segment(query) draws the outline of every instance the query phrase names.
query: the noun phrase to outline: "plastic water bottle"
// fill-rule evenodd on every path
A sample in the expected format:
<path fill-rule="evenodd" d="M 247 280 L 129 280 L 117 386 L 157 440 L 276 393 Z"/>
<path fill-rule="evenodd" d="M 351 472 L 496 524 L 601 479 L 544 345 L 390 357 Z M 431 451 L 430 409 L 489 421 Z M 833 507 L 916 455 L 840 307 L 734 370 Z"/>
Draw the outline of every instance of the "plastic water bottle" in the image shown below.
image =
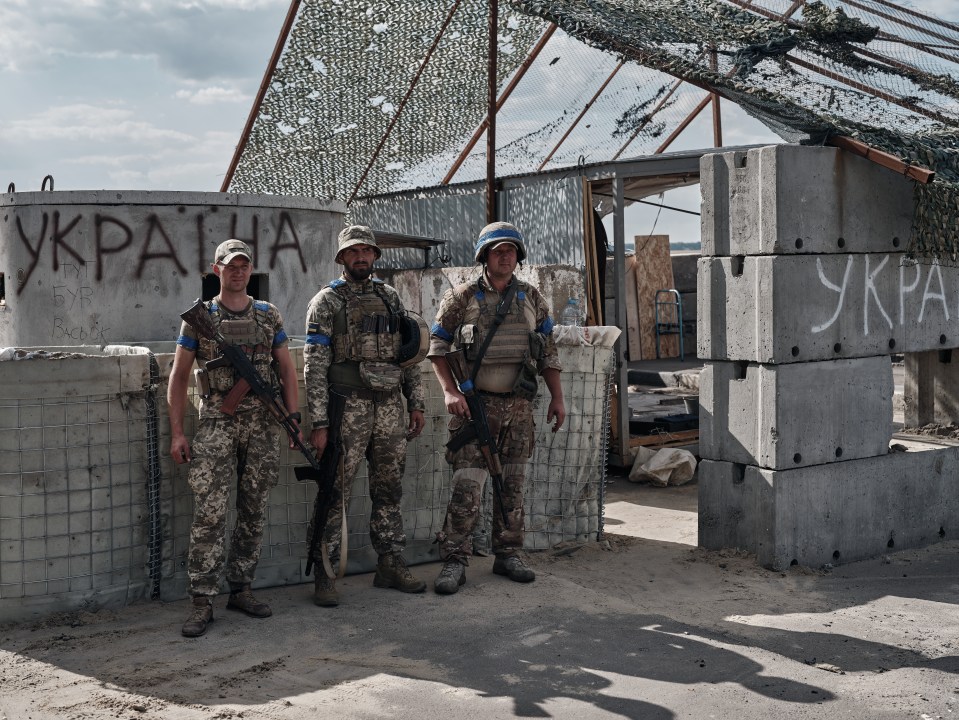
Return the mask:
<path fill-rule="evenodd" d="M 580 309 L 578 299 L 574 297 L 570 297 L 560 316 L 560 324 L 568 326 L 583 326 L 583 318 Z"/>

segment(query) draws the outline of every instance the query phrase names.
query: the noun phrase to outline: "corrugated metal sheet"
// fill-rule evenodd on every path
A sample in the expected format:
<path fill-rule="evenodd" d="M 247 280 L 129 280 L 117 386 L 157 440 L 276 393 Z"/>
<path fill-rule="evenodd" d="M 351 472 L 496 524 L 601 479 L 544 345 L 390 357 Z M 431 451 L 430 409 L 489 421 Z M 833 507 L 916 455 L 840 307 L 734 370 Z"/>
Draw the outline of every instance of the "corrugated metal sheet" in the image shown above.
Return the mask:
<path fill-rule="evenodd" d="M 485 184 L 477 183 L 455 187 L 440 187 L 367 199 L 354 204 L 351 209 L 352 221 L 370 226 L 375 230 L 446 240 L 441 252 L 452 266 L 469 266 L 474 264 L 473 250 L 478 233 L 486 223 Z M 584 262 L 583 233 L 584 216 L 582 178 L 578 175 L 565 177 L 529 178 L 506 187 L 498 195 L 501 218 L 515 224 L 527 239 L 528 263 L 536 265 L 559 264 L 582 266 Z M 393 267 L 411 268 L 422 267 L 423 256 L 421 251 L 389 251 L 385 258 Z"/>

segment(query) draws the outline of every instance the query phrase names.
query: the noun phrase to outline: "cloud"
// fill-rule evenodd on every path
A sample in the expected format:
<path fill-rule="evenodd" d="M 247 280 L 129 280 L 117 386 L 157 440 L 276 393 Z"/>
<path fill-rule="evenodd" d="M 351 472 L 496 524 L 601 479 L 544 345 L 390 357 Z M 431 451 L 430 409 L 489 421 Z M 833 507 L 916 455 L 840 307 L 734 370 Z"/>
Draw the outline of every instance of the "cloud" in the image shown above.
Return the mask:
<path fill-rule="evenodd" d="M 0 72 L 23 72 L 50 67 L 63 57 L 152 57 L 164 71 L 182 79 L 201 80 L 217 77 L 243 77 L 262 74 L 265 62 L 281 28 L 288 2 L 284 0 L 214 0 L 169 2 L 114 0 L 45 0 L 38 2 L 23 0 L 4 0 L 0 5 Z"/>
<path fill-rule="evenodd" d="M 193 90 L 180 90 L 176 92 L 175 97 L 197 105 L 211 105 L 219 103 L 247 103 L 252 100 L 252 96 L 242 93 L 238 89 L 212 86 Z"/>
<path fill-rule="evenodd" d="M 81 104 L 51 107 L 27 118 L 10 121 L 0 127 L 5 140 L 14 143 L 23 142 L 64 140 L 74 142 L 81 141 L 104 142 L 113 145 L 126 141 L 137 143 L 151 143 L 173 141 L 193 141 L 193 136 L 182 132 L 158 127 L 146 121 L 136 119 L 131 111 L 120 107 L 109 107 Z"/>

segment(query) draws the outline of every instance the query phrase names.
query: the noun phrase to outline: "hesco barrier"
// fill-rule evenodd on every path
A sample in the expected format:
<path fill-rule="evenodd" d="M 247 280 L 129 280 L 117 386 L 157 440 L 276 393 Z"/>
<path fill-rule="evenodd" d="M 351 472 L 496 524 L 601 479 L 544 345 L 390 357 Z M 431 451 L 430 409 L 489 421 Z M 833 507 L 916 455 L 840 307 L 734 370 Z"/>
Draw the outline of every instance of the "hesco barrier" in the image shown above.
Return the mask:
<path fill-rule="evenodd" d="M 143 599 L 175 600 L 186 596 L 186 561 L 193 507 L 184 467 L 176 466 L 168 456 L 169 426 L 166 410 L 166 383 L 174 356 L 170 348 L 122 346 L 5 350 L 0 358 L 0 621 L 19 621 L 58 611 L 120 606 Z M 544 420 L 549 397 L 544 385 L 536 402 L 537 442 L 529 470 L 526 500 L 528 549 L 544 549 L 562 542 L 587 542 L 601 533 L 610 381 L 614 360 L 611 347 L 560 346 L 568 418 L 566 426 L 554 435 Z M 411 564 L 438 559 L 433 539 L 441 526 L 448 501 L 450 472 L 444 457 L 448 418 L 440 389 L 428 361 L 421 364 L 427 399 L 427 426 L 422 436 L 409 444 L 402 513 L 409 542 L 406 557 Z M 292 468 L 303 460 L 284 443 L 279 485 L 272 492 L 256 586 L 305 583 L 305 537 L 316 487 L 296 481 Z M 371 571 L 377 561 L 368 537 L 369 496 L 364 463 L 360 470 L 349 512 L 349 573 Z M 192 437 L 196 413 L 190 405 L 184 429 Z M 302 347 L 293 347 L 293 355 L 302 378 Z"/>

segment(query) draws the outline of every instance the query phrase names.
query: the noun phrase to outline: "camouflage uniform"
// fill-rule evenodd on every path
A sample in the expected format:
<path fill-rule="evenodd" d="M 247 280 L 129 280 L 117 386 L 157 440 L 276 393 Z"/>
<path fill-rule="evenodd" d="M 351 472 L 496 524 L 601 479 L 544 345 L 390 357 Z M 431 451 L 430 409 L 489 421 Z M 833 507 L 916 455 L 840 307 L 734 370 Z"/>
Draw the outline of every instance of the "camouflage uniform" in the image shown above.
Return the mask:
<path fill-rule="evenodd" d="M 425 410 L 419 367 L 415 365 L 402 369 L 396 363 L 399 341 L 398 331 L 388 323 L 391 315 L 402 310 L 402 304 L 395 290 L 376 278 L 355 282 L 344 276 L 324 288 L 312 299 L 308 308 L 304 371 L 308 405 L 313 428 L 329 427 L 328 404 L 329 392 L 346 397 L 342 426 L 330 430 L 341 434 L 344 451 L 344 473 L 337 481 L 337 498 L 330 510 L 323 536 L 331 561 L 338 560 L 341 541 L 341 514 L 349 505 L 353 481 L 361 460 L 368 459 L 371 502 L 370 537 L 374 550 L 381 556 L 402 551 L 406 543 L 400 507 L 406 455 L 407 413 Z M 319 543 L 313 561 L 322 568 Z M 313 525 L 311 519 L 307 543 L 312 543 Z"/>
<path fill-rule="evenodd" d="M 549 368 L 561 369 L 552 332 L 553 325 L 547 304 L 536 288 L 514 277 L 511 282 L 517 284 L 516 294 L 507 315 L 482 359 L 475 385 L 486 406 L 491 434 L 497 441 L 503 466 L 504 486 L 503 499 L 508 513 L 510 530 L 505 529 L 498 505 L 493 513 L 492 548 L 497 555 L 507 556 L 521 550 L 524 542 L 524 502 L 525 466 L 532 453 L 535 424 L 532 417 L 532 401 L 513 390 L 525 367 L 528 377 Z M 445 294 L 432 329 L 429 357 L 442 356 L 451 349 L 464 349 L 471 365 L 486 335 L 502 295 L 489 285 L 482 275 L 474 281 L 457 286 Z M 443 560 L 455 559 L 466 566 L 472 553 L 472 536 L 479 519 L 483 487 L 489 471 L 477 444 L 474 440 L 454 452 L 447 452 L 447 459 L 453 468 L 452 492 L 443 528 L 437 535 Z M 453 416 L 449 423 L 450 437 L 455 436 L 469 420 Z"/>
<path fill-rule="evenodd" d="M 226 564 L 226 577 L 232 586 L 252 583 L 258 562 L 269 494 L 278 481 L 279 451 L 276 423 L 252 393 L 242 399 L 233 418 L 220 410 L 225 395 L 238 380 L 232 367 L 227 366 L 209 371 L 210 397 L 201 401 L 198 427 L 193 443 L 188 481 L 194 494 L 194 512 L 188 562 L 191 596 L 215 596 Z M 243 346 L 261 376 L 272 379 L 271 352 L 289 342 L 279 312 L 274 305 L 250 299 L 250 305 L 241 313 L 233 313 L 214 301 L 206 303 L 213 321 L 228 342 Z M 196 354 L 197 361 L 207 361 L 219 356 L 214 342 L 198 338 L 192 327 L 184 322 L 177 344 Z M 225 540 L 230 491 L 236 482 L 236 524 L 232 532 L 228 563 L 226 559 Z"/>

